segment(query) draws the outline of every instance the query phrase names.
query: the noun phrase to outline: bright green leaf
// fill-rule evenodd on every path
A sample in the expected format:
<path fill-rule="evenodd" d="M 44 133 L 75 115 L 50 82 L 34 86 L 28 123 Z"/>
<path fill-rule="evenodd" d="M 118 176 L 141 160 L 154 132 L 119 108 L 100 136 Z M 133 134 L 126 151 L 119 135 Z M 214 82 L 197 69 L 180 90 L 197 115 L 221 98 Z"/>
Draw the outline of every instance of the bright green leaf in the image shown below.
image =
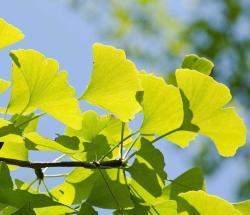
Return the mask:
<path fill-rule="evenodd" d="M 67 135 L 73 136 L 77 136 L 81 138 L 82 138 L 83 141 L 87 141 L 91 142 L 107 125 L 111 117 L 111 115 L 106 115 L 100 116 L 99 117 L 97 113 L 91 110 L 82 113 L 82 127 L 80 130 L 76 130 L 68 127 L 65 132 Z"/>
<path fill-rule="evenodd" d="M 14 134 L 10 134 L 0 138 L 0 142 L 4 142 L 3 146 L 0 151 L 0 157 L 11 158 L 21 160 L 28 160 L 28 151 L 26 148 L 22 137 Z M 18 167 L 16 166 L 11 165 L 8 167 L 12 170 Z"/>
<path fill-rule="evenodd" d="M 0 79 L 0 93 L 2 93 L 9 88 L 10 84 L 10 82 L 5 80 Z"/>
<path fill-rule="evenodd" d="M 178 85 L 189 102 L 189 107 L 192 112 L 192 118 L 191 123 L 199 127 L 199 133 L 209 137 L 213 140 L 217 149 L 222 156 L 233 156 L 236 152 L 237 149 L 245 144 L 246 134 L 246 129 L 242 119 L 237 114 L 234 108 L 223 107 L 231 100 L 231 95 L 229 89 L 224 85 L 217 82 L 211 77 L 194 70 L 184 69 L 180 69 L 176 71 L 176 76 Z M 191 141 L 188 138 L 186 142 Z M 180 143 L 174 142 L 180 145 Z"/>
<path fill-rule="evenodd" d="M 18 50 L 10 52 L 13 61 L 12 80 L 11 98 L 9 103 L 7 112 L 9 113 L 26 114 L 31 112 L 38 108 L 44 111 L 60 121 L 73 128 L 77 129 L 81 129 L 81 117 L 79 105 L 77 100 L 75 97 L 75 90 L 67 83 L 67 74 L 65 71 L 59 72 L 59 64 L 53 59 L 47 58 L 37 51 L 31 50 Z"/>
<path fill-rule="evenodd" d="M 19 41 L 23 39 L 24 37 L 23 33 L 17 28 L 10 24 L 5 21 L 4 19 L 0 18 L 0 49 L 1 49 L 14 43 Z"/>
<path fill-rule="evenodd" d="M 27 148 L 35 150 L 55 151 L 58 151 L 67 154 L 74 154 L 78 152 L 79 152 L 80 145 L 79 141 L 76 137 L 68 138 L 69 141 L 67 142 L 62 143 L 46 138 L 35 132 L 29 132 L 31 133 L 24 134 L 25 141 Z"/>
<path fill-rule="evenodd" d="M 161 78 L 157 77 L 152 74 L 145 74 L 143 73 L 139 75 L 141 80 L 143 89 L 143 100 L 141 103 L 143 109 L 144 117 L 143 123 L 141 128 L 141 132 L 147 134 L 153 134 L 162 135 L 180 127 L 183 121 L 183 106 L 181 96 L 178 88 L 171 85 L 166 84 L 166 82 Z"/>
<path fill-rule="evenodd" d="M 79 137 L 82 141 L 91 142 L 99 135 L 103 135 L 107 138 L 108 144 L 112 145 L 116 144 L 120 141 L 121 135 L 122 122 L 120 120 L 109 114 L 107 115 L 103 115 L 99 116 L 96 112 L 92 111 L 87 111 L 82 113 L 82 128 L 81 130 L 77 130 L 67 127 L 65 133 L 66 134 L 70 136 L 75 136 Z M 127 136 L 131 134 L 131 132 L 127 124 L 125 124 L 124 136 L 126 137 Z M 128 140 L 123 143 L 125 144 L 131 141 L 131 139 L 128 139 Z"/>
<path fill-rule="evenodd" d="M 135 66 L 131 61 L 127 60 L 125 54 L 123 50 L 113 48 L 113 47 L 100 44 L 93 44 L 93 67 L 92 76 L 89 84 L 86 90 L 81 98 L 87 101 L 92 104 L 96 105 L 115 114 L 119 118 L 123 121 L 127 122 L 128 120 L 133 119 L 135 114 L 140 111 L 140 107 L 135 98 L 136 92 L 140 90 L 139 81 L 137 77 L 137 70 Z"/>
<path fill-rule="evenodd" d="M 194 54 L 189 54 L 191 55 L 186 55 L 182 63 L 182 65 L 181 67 L 185 69 L 190 69 L 198 71 L 207 75 L 210 75 L 214 67 L 214 64 L 209 60 L 203 57 L 200 57 Z"/>
<path fill-rule="evenodd" d="M 200 215 L 241 215 L 241 213 L 233 207 L 233 205 L 226 201 L 216 196 L 210 195 L 203 191 L 188 191 L 190 192 L 178 194 L 180 195 L 179 196 L 189 203 Z"/>

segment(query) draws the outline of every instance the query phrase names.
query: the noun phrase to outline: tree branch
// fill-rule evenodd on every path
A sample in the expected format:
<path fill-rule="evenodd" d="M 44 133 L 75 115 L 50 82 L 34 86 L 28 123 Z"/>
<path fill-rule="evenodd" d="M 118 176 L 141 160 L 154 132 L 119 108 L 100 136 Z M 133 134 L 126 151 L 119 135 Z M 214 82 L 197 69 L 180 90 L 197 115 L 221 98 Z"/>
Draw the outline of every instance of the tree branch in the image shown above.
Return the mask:
<path fill-rule="evenodd" d="M 106 169 L 123 167 L 126 165 L 125 164 L 122 159 L 116 160 L 111 160 L 98 162 L 96 161 L 89 162 L 85 161 L 71 161 L 51 162 L 36 162 L 24 161 L 15 159 L 7 158 L 0 157 L 0 161 L 2 161 L 6 163 L 7 164 L 14 165 L 22 167 L 31 168 L 37 170 L 35 169 L 40 169 L 48 167 L 82 167 L 88 169 Z"/>

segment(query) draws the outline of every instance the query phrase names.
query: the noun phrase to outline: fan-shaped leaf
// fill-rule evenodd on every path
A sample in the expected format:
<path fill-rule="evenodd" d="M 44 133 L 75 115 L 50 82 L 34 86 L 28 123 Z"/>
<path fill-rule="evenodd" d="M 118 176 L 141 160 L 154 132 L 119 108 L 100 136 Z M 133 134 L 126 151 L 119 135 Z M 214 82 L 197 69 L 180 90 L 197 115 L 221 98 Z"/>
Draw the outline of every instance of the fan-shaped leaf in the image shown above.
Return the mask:
<path fill-rule="evenodd" d="M 77 99 L 76 100 L 74 90 L 67 82 L 67 74 L 65 71 L 59 72 L 59 65 L 55 60 L 47 58 L 38 52 L 33 50 L 17 50 L 10 53 L 13 60 L 12 81 L 11 99 L 10 100 L 7 111 L 10 113 L 25 114 L 32 112 L 37 108 L 39 108 L 67 125 L 76 129 L 81 129 L 81 119 L 80 110 Z"/>
<path fill-rule="evenodd" d="M 237 149 L 241 146 L 245 144 L 246 130 L 242 119 L 237 114 L 234 108 L 227 108 L 223 107 L 231 100 L 231 95 L 229 89 L 224 85 L 217 82 L 211 77 L 194 70 L 184 69 L 180 69 L 176 71 L 176 77 L 178 85 L 188 101 L 188 106 L 192 113 L 191 123 L 199 127 L 199 133 L 208 136 L 213 140 L 220 154 L 224 156 L 230 156 L 234 155 Z M 185 141 L 187 143 L 191 140 L 187 138 Z M 172 139 L 173 138 L 175 134 L 172 134 Z"/>
<path fill-rule="evenodd" d="M 198 71 L 207 75 L 210 75 L 214 67 L 214 64 L 209 60 L 203 57 L 200 57 L 194 54 L 190 54 L 190 55 L 185 56 L 184 61 L 183 59 L 182 65 L 181 67 L 185 69 L 190 69 Z"/>
<path fill-rule="evenodd" d="M 141 128 L 141 132 L 147 134 L 153 134 L 162 135 L 166 133 L 176 129 L 180 127 L 183 121 L 183 106 L 181 96 L 178 88 L 171 85 L 166 84 L 164 80 L 155 76 L 152 74 L 145 74 L 143 73 L 139 75 L 142 83 L 143 93 L 143 98 L 141 104 L 143 109 L 144 117 L 143 123 Z"/>
<path fill-rule="evenodd" d="M 140 89 L 139 82 L 137 76 L 137 70 L 135 66 L 131 61 L 127 60 L 125 54 L 123 50 L 113 48 L 113 47 L 100 44 L 93 44 L 93 67 L 92 76 L 89 84 L 86 90 L 81 98 L 89 102 L 113 113 L 121 119 L 121 120 L 126 122 L 130 119 L 134 118 L 134 115 L 141 109 L 135 98 L 136 92 Z"/>

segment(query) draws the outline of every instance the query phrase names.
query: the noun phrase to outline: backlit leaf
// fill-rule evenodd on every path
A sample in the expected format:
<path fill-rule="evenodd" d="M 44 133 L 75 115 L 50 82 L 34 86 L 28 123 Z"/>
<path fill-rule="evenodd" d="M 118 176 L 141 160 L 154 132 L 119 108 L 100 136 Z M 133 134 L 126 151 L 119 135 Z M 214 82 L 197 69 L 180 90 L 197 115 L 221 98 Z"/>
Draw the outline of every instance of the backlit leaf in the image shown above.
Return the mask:
<path fill-rule="evenodd" d="M 28 151 L 26 148 L 22 137 L 14 134 L 10 134 L 2 137 L 0 137 L 0 141 L 5 143 L 4 144 L 0 151 L 0 157 L 11 158 L 21 160 L 28 160 Z M 12 170 L 18 167 L 16 166 L 11 165 L 8 167 Z"/>
<path fill-rule="evenodd" d="M 142 83 L 143 93 L 143 98 L 141 103 L 143 110 L 144 116 L 143 123 L 141 128 L 141 132 L 145 134 L 153 134 L 162 135 L 180 127 L 183 121 L 183 106 L 181 96 L 178 88 L 177 88 L 172 85 L 168 85 L 163 79 L 156 76 L 152 74 L 145 74 L 143 73 L 139 75 Z"/>
<path fill-rule="evenodd" d="M 245 200 L 247 201 L 239 202 L 233 204 L 236 209 L 240 211 L 242 215 L 249 215 L 250 209 L 250 200 Z"/>
<path fill-rule="evenodd" d="M 123 50 L 113 48 L 113 47 L 100 44 L 93 44 L 93 67 L 91 79 L 89 85 L 84 93 L 81 98 L 89 102 L 115 114 L 119 118 L 123 121 L 127 122 L 128 120 L 133 119 L 135 114 L 140 111 L 140 107 L 135 98 L 136 92 L 140 89 L 139 82 L 137 76 L 137 70 L 135 66 L 131 61 L 127 60 L 125 54 Z"/>
<path fill-rule="evenodd" d="M 0 93 L 2 93 L 9 88 L 10 84 L 11 83 L 5 80 L 0 79 Z"/>
<path fill-rule="evenodd" d="M 4 19 L 0 18 L 0 49 L 1 49 L 14 43 L 19 41 L 23 39 L 24 37 L 23 33 L 17 28 L 10 24 L 5 21 Z"/>
<path fill-rule="evenodd" d="M 188 191 L 190 192 L 178 194 L 180 195 L 179 196 L 189 203 L 200 215 L 212 215 L 210 214 L 217 215 L 241 215 L 241 213 L 233 207 L 233 205 L 226 201 L 216 196 L 210 195 L 203 191 Z"/>
<path fill-rule="evenodd" d="M 81 129 L 81 118 L 79 105 L 75 95 L 74 89 L 67 83 L 67 74 L 65 71 L 59 72 L 59 64 L 53 59 L 47 58 L 37 51 L 31 50 L 18 50 L 10 52 L 13 62 L 11 98 L 8 107 L 8 113 L 26 114 L 31 112 L 38 108 L 49 114 L 55 118 L 69 126 L 77 129 Z"/>
<path fill-rule="evenodd" d="M 224 85 L 217 82 L 211 77 L 194 70 L 184 69 L 180 69 L 176 71 L 176 77 L 178 85 L 188 101 L 188 106 L 192 113 L 191 123 L 199 127 L 198 133 L 207 136 L 213 140 L 217 149 L 222 156 L 233 156 L 238 148 L 245 144 L 246 134 L 246 129 L 242 119 L 237 114 L 234 108 L 230 107 L 224 107 L 231 99 L 231 95 L 229 89 Z M 188 144 L 189 139 L 185 140 Z M 178 142 L 174 142 L 180 145 Z"/>

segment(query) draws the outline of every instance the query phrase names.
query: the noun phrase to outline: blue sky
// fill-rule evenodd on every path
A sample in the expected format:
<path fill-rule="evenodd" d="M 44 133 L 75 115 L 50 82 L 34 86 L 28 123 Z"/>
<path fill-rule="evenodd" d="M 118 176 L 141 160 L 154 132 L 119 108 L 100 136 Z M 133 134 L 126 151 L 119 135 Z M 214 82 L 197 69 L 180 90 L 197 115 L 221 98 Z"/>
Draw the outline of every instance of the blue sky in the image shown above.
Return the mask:
<path fill-rule="evenodd" d="M 91 23 L 85 22 L 82 16 L 69 9 L 63 1 L 57 1 L 45 0 L 41 1 L 27 0 L 7 0 L 9 1 L 0 0 L 0 13 L 2 18 L 20 28 L 24 32 L 26 36 L 24 40 L 0 52 L 0 70 L 1 78 L 9 80 L 11 76 L 10 61 L 8 54 L 10 50 L 21 48 L 25 49 L 30 48 L 38 50 L 48 57 L 52 57 L 58 60 L 61 68 L 68 71 L 69 82 L 75 87 L 78 96 L 80 96 L 84 90 L 90 77 L 92 62 L 92 44 L 95 42 L 103 42 L 103 40 L 96 35 L 94 30 L 95 26 L 91 26 Z M 235 201 L 233 194 L 236 188 L 235 185 L 237 180 L 245 174 L 239 167 L 242 161 L 237 157 L 225 163 L 220 172 L 212 177 L 207 179 L 207 189 L 209 193 L 218 195 L 230 201 Z M 166 168 L 171 179 L 175 177 L 191 167 L 188 157 L 192 155 L 197 149 L 198 142 L 194 142 L 188 149 L 181 150 L 177 150 L 175 146 L 163 140 L 156 144 L 164 153 L 166 164 Z M 56 133 L 63 133 L 64 126 L 51 118 L 46 116 L 39 124 L 39 132 L 44 135 L 51 137 Z M 55 156 L 55 154 L 34 152 L 29 156 L 33 160 L 44 160 L 51 161 Z M 22 169 L 13 174 L 25 180 L 30 180 L 32 172 Z M 8 94 L 1 96 L 0 104 L 2 105 L 7 103 Z M 83 102 L 81 105 L 84 111 L 92 107 Z M 49 187 L 54 185 L 59 181 L 49 181 Z"/>

